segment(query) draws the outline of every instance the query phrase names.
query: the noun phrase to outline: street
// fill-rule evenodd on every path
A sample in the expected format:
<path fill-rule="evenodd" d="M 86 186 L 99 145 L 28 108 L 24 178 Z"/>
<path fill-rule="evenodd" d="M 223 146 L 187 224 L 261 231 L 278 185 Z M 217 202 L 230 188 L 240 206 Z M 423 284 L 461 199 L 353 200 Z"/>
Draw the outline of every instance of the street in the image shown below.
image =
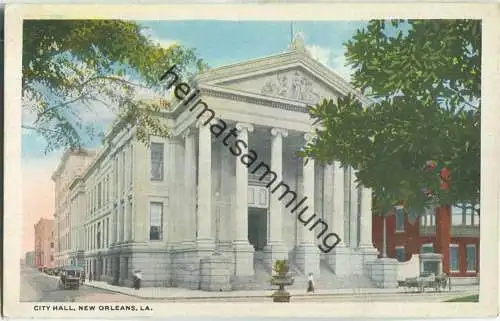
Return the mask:
<path fill-rule="evenodd" d="M 23 302 L 130 302 L 145 301 L 139 298 L 116 293 L 90 287 L 83 285 L 77 290 L 65 289 L 58 289 L 58 278 L 44 274 L 33 268 L 21 266 L 21 286 L 20 301 Z"/>
<path fill-rule="evenodd" d="M 83 285 L 77 290 L 68 289 L 64 290 L 58 288 L 58 278 L 44 274 L 33 268 L 21 266 L 21 302 L 100 302 L 104 303 L 119 302 L 152 302 L 156 303 L 165 302 L 215 302 L 219 301 L 232 302 L 268 302 L 272 300 L 270 297 L 247 297 L 219 298 L 215 297 L 209 298 L 168 298 L 150 300 L 109 291 Z M 371 294 L 362 294 L 358 293 L 339 295 L 326 295 L 320 292 L 310 295 L 292 296 L 291 302 L 402 302 L 442 302 L 460 296 L 464 296 L 466 291 L 462 293 L 453 292 L 401 293 Z"/>

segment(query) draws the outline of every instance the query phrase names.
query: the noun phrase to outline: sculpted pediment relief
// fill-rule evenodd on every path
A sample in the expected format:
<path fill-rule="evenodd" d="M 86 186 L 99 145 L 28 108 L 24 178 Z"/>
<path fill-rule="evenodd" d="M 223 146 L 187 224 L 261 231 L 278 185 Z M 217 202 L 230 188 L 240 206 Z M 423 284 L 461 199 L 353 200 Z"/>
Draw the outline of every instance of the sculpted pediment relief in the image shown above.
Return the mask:
<path fill-rule="evenodd" d="M 290 73 L 279 73 L 267 80 L 262 87 L 260 92 L 265 95 L 280 97 L 301 101 L 313 104 L 317 103 L 322 98 L 320 93 L 313 87 L 313 82 L 298 71 L 294 71 Z"/>
<path fill-rule="evenodd" d="M 315 104 L 324 98 L 334 98 L 338 96 L 333 89 L 302 70 L 298 69 L 284 70 L 261 76 L 237 80 L 219 84 L 219 86 L 262 95 L 298 101 L 309 104 Z"/>

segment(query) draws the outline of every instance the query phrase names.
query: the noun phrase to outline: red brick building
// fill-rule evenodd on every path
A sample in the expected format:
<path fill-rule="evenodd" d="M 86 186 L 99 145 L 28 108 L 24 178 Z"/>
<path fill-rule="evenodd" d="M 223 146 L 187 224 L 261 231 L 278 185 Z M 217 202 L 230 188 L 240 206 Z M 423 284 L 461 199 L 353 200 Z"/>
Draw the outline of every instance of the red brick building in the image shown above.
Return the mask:
<path fill-rule="evenodd" d="M 41 219 L 34 225 L 35 237 L 35 250 L 34 252 L 35 266 L 39 268 L 54 268 L 54 226 L 54 220 L 50 219 Z"/>
<path fill-rule="evenodd" d="M 432 210 L 416 219 L 414 222 L 410 222 L 403 209 L 395 209 L 390 215 L 386 216 L 386 248 L 387 256 L 403 261 L 409 260 L 413 254 L 431 252 L 443 254 L 443 271 L 457 277 L 475 277 L 479 271 L 479 214 L 470 206 L 446 206 Z M 372 234 L 374 246 L 378 249 L 381 257 L 383 250 L 383 218 L 376 215 L 373 219 L 373 227 Z"/>

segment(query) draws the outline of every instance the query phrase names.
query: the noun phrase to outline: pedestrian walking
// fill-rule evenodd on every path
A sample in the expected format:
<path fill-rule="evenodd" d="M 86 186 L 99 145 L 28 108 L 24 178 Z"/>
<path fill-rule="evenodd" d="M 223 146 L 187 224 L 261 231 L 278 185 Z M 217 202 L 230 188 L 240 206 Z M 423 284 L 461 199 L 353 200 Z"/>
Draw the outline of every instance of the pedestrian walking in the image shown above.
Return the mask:
<path fill-rule="evenodd" d="M 313 273 L 309 273 L 308 276 L 308 284 L 307 293 L 314 293 L 315 289 L 314 288 L 314 278 Z"/>
<path fill-rule="evenodd" d="M 93 281 L 92 280 L 92 272 L 90 272 L 89 275 L 89 282 Z"/>
<path fill-rule="evenodd" d="M 134 288 L 137 290 L 139 290 L 141 286 L 142 274 L 140 270 L 136 270 L 135 272 L 134 270 Z"/>

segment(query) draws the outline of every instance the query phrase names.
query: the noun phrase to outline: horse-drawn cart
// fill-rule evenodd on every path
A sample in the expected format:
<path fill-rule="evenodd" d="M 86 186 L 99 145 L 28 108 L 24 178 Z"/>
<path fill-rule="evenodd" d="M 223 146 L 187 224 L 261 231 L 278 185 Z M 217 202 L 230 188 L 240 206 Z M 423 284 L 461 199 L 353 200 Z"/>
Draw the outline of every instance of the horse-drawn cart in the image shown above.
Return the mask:
<path fill-rule="evenodd" d="M 425 288 L 433 288 L 436 292 L 447 289 L 451 291 L 451 286 L 450 277 L 444 273 L 437 276 L 432 273 L 425 273 L 427 274 L 422 274 L 418 277 L 414 277 L 405 279 L 399 286 L 406 287 L 416 289 L 420 292 L 424 292 Z"/>

